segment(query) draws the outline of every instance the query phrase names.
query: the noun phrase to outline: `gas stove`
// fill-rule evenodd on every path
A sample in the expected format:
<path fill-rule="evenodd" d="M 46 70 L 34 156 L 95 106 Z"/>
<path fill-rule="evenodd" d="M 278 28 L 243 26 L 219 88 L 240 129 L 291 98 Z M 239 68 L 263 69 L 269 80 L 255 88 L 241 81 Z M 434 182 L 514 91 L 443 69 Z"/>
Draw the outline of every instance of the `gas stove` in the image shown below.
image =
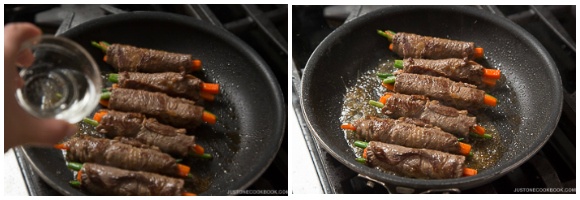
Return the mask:
<path fill-rule="evenodd" d="M 277 81 L 281 88 L 287 88 L 287 65 L 288 53 L 287 49 L 288 15 L 287 5 L 5 5 L 5 23 L 27 21 L 35 24 L 41 28 L 45 34 L 60 34 L 74 27 L 87 21 L 108 15 L 127 12 L 152 11 L 172 13 L 191 17 L 191 20 L 202 20 L 229 31 L 251 46 L 266 62 L 276 77 Z M 287 156 L 288 146 L 286 128 L 284 140 L 275 159 L 263 174 L 246 190 L 273 190 L 277 191 L 288 190 L 288 161 Z M 25 185 L 29 195 L 61 195 L 44 182 L 23 157 L 22 148 L 15 148 L 14 151 L 17 163 L 23 176 Z M 287 90 L 282 90 L 285 98 L 287 97 Z"/>
<path fill-rule="evenodd" d="M 487 12 L 504 17 L 516 23 L 535 36 L 548 51 L 556 63 L 561 76 L 564 89 L 564 106 L 558 126 L 549 140 L 541 150 L 524 164 L 491 183 L 465 191 L 453 190 L 446 191 L 432 190 L 427 192 L 444 193 L 517 193 L 521 192 L 530 193 L 547 193 L 542 188 L 573 188 L 575 191 L 552 190 L 547 192 L 562 193 L 575 193 L 576 181 L 575 145 L 576 139 L 575 120 L 576 64 L 575 55 L 575 6 L 474 6 L 482 12 Z M 300 81 L 307 61 L 311 54 L 320 42 L 336 28 L 349 21 L 367 13 L 386 6 L 293 6 L 293 50 L 292 54 L 293 60 L 292 76 L 293 84 L 293 98 L 292 103 L 298 123 L 308 150 L 305 156 L 311 157 L 314 170 L 320 184 L 321 192 L 326 193 L 348 193 L 352 194 L 365 193 L 388 193 L 397 191 L 390 191 L 381 185 L 360 175 L 339 162 L 321 147 L 308 128 L 305 122 L 300 103 Z M 515 188 L 540 188 L 532 191 L 519 191 Z"/>

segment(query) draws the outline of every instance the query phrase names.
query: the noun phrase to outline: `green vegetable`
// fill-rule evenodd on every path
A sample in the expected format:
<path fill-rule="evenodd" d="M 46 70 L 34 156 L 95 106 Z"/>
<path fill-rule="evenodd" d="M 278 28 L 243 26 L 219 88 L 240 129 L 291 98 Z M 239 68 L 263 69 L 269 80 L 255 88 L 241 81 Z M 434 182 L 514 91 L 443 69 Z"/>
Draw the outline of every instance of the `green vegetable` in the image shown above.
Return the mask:
<path fill-rule="evenodd" d="M 357 158 L 355 160 L 360 163 L 365 164 L 366 163 L 366 159 L 361 157 Z"/>
<path fill-rule="evenodd" d="M 389 77 L 393 76 L 393 74 L 387 73 L 377 73 L 377 76 L 382 80 Z"/>
<path fill-rule="evenodd" d="M 70 183 L 69 184 L 74 187 L 80 187 L 81 183 L 80 181 L 72 180 L 68 182 Z"/>
<path fill-rule="evenodd" d="M 112 73 L 108 75 L 108 80 L 113 83 L 118 83 L 118 74 Z"/>
<path fill-rule="evenodd" d="M 373 100 L 369 100 L 369 104 L 371 105 L 379 108 L 383 108 L 384 106 L 385 105 L 380 102 L 379 102 Z"/>
<path fill-rule="evenodd" d="M 74 170 L 74 171 L 78 171 L 81 170 L 81 169 L 83 165 L 82 163 L 72 162 L 68 162 L 67 165 L 68 168 Z"/>
<path fill-rule="evenodd" d="M 404 68 L 403 64 L 403 60 L 395 60 L 394 65 L 395 68 L 403 69 Z"/>
<path fill-rule="evenodd" d="M 83 121 L 84 122 L 92 126 L 96 126 L 95 127 L 99 125 L 99 124 L 100 123 L 95 120 L 88 118 L 84 118 Z"/>
<path fill-rule="evenodd" d="M 385 84 L 391 84 L 395 83 L 396 79 L 396 78 L 395 76 L 391 76 L 386 78 L 383 80 L 384 85 Z"/>
<path fill-rule="evenodd" d="M 377 33 L 382 36 L 387 38 L 389 42 L 392 42 L 393 38 L 396 33 L 392 31 L 389 30 L 385 31 L 377 30 Z"/>
<path fill-rule="evenodd" d="M 101 99 L 104 100 L 108 100 L 110 98 L 111 92 L 104 92 L 102 93 L 101 94 Z"/>
<path fill-rule="evenodd" d="M 356 147 L 363 148 L 363 149 L 367 147 L 369 144 L 367 142 L 361 141 L 355 141 L 354 144 Z"/>

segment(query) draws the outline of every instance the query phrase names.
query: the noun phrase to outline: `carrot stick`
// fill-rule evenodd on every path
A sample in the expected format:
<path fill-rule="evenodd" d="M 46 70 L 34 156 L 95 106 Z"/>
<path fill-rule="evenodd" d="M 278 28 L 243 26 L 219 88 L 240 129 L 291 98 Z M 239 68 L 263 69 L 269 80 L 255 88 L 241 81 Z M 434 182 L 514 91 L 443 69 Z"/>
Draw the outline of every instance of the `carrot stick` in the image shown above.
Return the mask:
<path fill-rule="evenodd" d="M 363 158 L 365 158 L 366 160 L 367 156 L 367 149 L 369 148 L 365 148 L 363 151 L 363 156 L 362 154 Z"/>
<path fill-rule="evenodd" d="M 491 69 L 485 69 L 483 70 L 484 72 L 483 76 L 484 78 L 495 79 L 500 79 L 501 77 L 501 70 Z"/>
<path fill-rule="evenodd" d="M 103 58 L 103 61 L 106 62 L 107 62 L 108 58 L 106 54 Z"/>
<path fill-rule="evenodd" d="M 484 49 L 480 47 L 478 47 L 474 49 L 474 59 L 483 58 L 484 56 Z"/>
<path fill-rule="evenodd" d="M 197 196 L 197 194 L 188 192 L 184 192 L 183 191 L 182 196 Z"/>
<path fill-rule="evenodd" d="M 193 148 L 194 152 L 199 155 L 203 155 L 204 153 L 204 148 L 200 145 L 194 145 Z"/>
<path fill-rule="evenodd" d="M 106 107 L 109 107 L 109 100 L 101 99 L 99 101 L 100 104 Z"/>
<path fill-rule="evenodd" d="M 102 119 L 102 117 L 104 117 L 108 112 L 104 110 L 102 111 L 100 111 L 96 113 L 95 114 L 93 118 L 93 120 L 94 120 L 100 123 Z"/>
<path fill-rule="evenodd" d="M 203 121 L 213 125 L 214 124 L 215 124 L 217 120 L 215 115 L 207 111 L 204 111 L 202 117 L 202 119 Z"/>
<path fill-rule="evenodd" d="M 460 154 L 464 155 L 466 156 L 470 154 L 472 146 L 468 144 L 461 142 L 459 142 L 460 151 L 459 149 Z"/>
<path fill-rule="evenodd" d="M 486 130 L 484 127 L 477 125 L 476 125 L 472 127 L 472 131 L 477 134 L 483 136 L 485 134 Z"/>
<path fill-rule="evenodd" d="M 394 46 L 392 42 L 389 46 L 389 50 L 392 51 L 393 51 Z"/>
<path fill-rule="evenodd" d="M 119 86 L 116 82 L 115 84 L 112 84 L 112 89 L 116 89 L 120 87 Z"/>
<path fill-rule="evenodd" d="M 181 164 L 177 164 L 177 166 L 179 171 L 179 175 L 185 177 L 187 177 L 190 171 L 190 167 L 186 165 Z"/>
<path fill-rule="evenodd" d="M 82 177 L 82 170 L 80 170 L 77 172 L 77 177 L 75 178 L 79 181 L 81 181 Z"/>
<path fill-rule="evenodd" d="M 200 60 L 196 59 L 192 61 L 192 67 L 193 71 L 198 71 L 202 69 L 202 62 Z"/>
<path fill-rule="evenodd" d="M 54 145 L 54 148 L 62 150 L 66 150 L 70 149 L 63 143 L 58 144 Z"/>
<path fill-rule="evenodd" d="M 386 88 L 391 91 L 394 91 L 394 84 L 386 84 L 382 83 L 382 86 Z"/>
<path fill-rule="evenodd" d="M 482 77 L 482 82 L 487 85 L 491 87 L 495 87 L 497 80 L 498 79 L 492 79 L 484 77 Z"/>
<path fill-rule="evenodd" d="M 203 83 L 202 86 L 202 92 L 206 92 L 212 94 L 219 94 L 219 84 L 211 83 Z"/>
<path fill-rule="evenodd" d="M 212 94 L 205 92 L 200 92 L 200 97 L 205 100 L 208 101 L 213 101 L 215 100 L 215 96 Z"/>
<path fill-rule="evenodd" d="M 356 127 L 354 125 L 347 123 L 345 123 L 341 125 L 341 129 L 352 130 L 352 131 L 356 131 Z"/>
<path fill-rule="evenodd" d="M 386 104 L 386 101 L 390 98 L 392 94 L 390 93 L 385 93 L 380 99 L 379 101 L 384 104 Z"/>
<path fill-rule="evenodd" d="M 485 94 L 484 99 L 484 104 L 494 107 L 497 105 L 497 99 L 494 97 L 488 94 Z"/>
<path fill-rule="evenodd" d="M 473 176 L 477 174 L 477 170 L 472 168 L 467 168 L 466 166 L 463 170 L 463 176 Z"/>

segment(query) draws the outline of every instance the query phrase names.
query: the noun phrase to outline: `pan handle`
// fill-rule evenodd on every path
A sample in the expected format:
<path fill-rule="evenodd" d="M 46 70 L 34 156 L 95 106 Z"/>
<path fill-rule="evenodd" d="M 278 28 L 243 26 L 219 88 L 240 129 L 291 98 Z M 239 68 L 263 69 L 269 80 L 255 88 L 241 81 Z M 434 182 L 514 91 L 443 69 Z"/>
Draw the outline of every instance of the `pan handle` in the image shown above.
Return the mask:
<path fill-rule="evenodd" d="M 384 187 L 389 193 L 394 194 L 443 194 L 462 193 L 460 192 L 462 191 L 457 188 L 432 189 L 418 189 L 400 186 L 391 185 L 377 180 L 361 174 L 358 174 L 357 177 L 359 177 L 368 181 L 366 186 L 372 187 L 376 184 L 378 184 Z"/>

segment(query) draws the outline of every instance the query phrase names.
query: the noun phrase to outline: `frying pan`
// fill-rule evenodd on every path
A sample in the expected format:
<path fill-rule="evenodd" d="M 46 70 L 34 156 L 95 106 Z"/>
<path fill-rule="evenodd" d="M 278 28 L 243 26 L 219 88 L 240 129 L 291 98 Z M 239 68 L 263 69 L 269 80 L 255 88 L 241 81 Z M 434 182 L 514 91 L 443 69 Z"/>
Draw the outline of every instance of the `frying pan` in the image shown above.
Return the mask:
<path fill-rule="evenodd" d="M 398 6 L 381 9 L 362 16 L 341 26 L 324 39 L 311 56 L 307 64 L 302 81 L 301 101 L 307 124 L 325 150 L 346 166 L 362 175 L 385 184 L 391 189 L 402 188 L 412 188 L 414 192 L 421 192 L 430 189 L 453 189 L 466 190 L 493 181 L 522 164 L 537 152 L 550 137 L 558 122 L 562 107 L 562 86 L 559 74 L 553 61 L 547 52 L 534 37 L 515 24 L 502 18 L 467 7 L 407 6 Z M 340 128 L 341 108 L 347 87 L 355 85 L 358 74 L 376 68 L 381 59 L 401 59 L 387 49 L 389 42 L 376 34 L 376 29 L 398 31 L 465 41 L 473 41 L 476 45 L 484 48 L 486 58 L 480 62 L 486 67 L 500 68 L 504 77 L 490 94 L 498 98 L 499 106 L 482 111 L 491 119 L 491 124 L 497 128 L 503 144 L 507 148 L 495 166 L 479 172 L 477 176 L 440 180 L 422 180 L 390 175 L 356 162 L 354 152 L 345 139 L 344 133 Z"/>
<path fill-rule="evenodd" d="M 87 22 L 71 29 L 61 35 L 80 43 L 97 60 L 103 75 L 113 71 L 112 67 L 102 61 L 103 53 L 90 45 L 91 41 L 106 41 L 110 43 L 124 43 L 146 48 L 160 49 L 172 52 L 192 54 L 203 61 L 203 71 L 193 74 L 207 82 L 219 83 L 221 87 L 220 95 L 216 96 L 216 101 L 205 105 L 205 109 L 218 116 L 218 123 L 212 126 L 204 125 L 193 131 L 198 143 L 214 156 L 213 160 L 201 161 L 194 159 L 184 159 L 191 167 L 196 179 L 192 192 L 201 192 L 200 195 L 223 195 L 234 194 L 229 190 L 242 190 L 252 184 L 267 168 L 275 157 L 283 139 L 286 117 L 284 102 L 277 82 L 269 68 L 256 52 L 231 33 L 203 22 L 179 15 L 151 12 L 138 12 L 112 15 Z M 65 195 L 86 195 L 82 191 L 68 185 L 68 181 L 73 180 L 73 173 L 66 168 L 62 152 L 58 150 L 42 148 L 24 147 L 24 154 L 35 170 L 45 181 L 55 189 Z"/>

